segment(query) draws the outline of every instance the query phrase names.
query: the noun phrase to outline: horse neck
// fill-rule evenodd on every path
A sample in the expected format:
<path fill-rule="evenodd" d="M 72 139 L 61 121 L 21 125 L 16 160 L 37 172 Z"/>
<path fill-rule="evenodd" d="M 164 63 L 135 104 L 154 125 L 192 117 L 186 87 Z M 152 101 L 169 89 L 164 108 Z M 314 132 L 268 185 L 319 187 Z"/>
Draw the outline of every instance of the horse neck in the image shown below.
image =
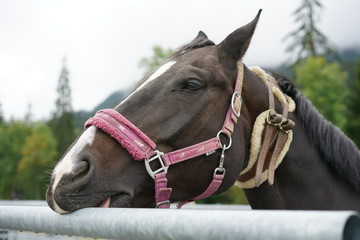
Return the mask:
<path fill-rule="evenodd" d="M 359 193 L 355 192 L 347 180 L 341 177 L 331 164 L 325 159 L 323 154 L 310 135 L 311 134 L 306 127 L 307 123 L 296 112 L 289 117 L 296 122 L 296 126 L 293 132 L 294 138 L 291 146 L 285 158 L 278 168 L 275 173 L 275 182 L 272 186 L 265 182 L 260 187 L 251 189 L 245 191 L 252 208 L 279 209 L 353 209 L 360 210 Z M 343 159 L 345 161 L 350 159 Z"/>

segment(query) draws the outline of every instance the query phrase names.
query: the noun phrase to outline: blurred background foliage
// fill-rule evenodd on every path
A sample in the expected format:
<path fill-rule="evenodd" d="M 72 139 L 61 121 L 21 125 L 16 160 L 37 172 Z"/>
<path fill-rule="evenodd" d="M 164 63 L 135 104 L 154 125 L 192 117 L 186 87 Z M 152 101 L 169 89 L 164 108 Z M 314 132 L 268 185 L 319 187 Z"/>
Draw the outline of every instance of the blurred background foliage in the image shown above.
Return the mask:
<path fill-rule="evenodd" d="M 341 67 L 338 63 L 332 62 L 328 62 L 324 56 L 315 57 L 311 56 L 295 65 L 294 69 L 297 86 L 301 89 L 303 94 L 307 96 L 318 109 L 323 116 L 332 122 L 344 131 L 346 131 L 347 121 L 346 115 L 347 111 L 347 105 L 345 103 L 349 96 L 350 90 L 346 84 L 346 82 L 348 75 Z"/>
<path fill-rule="evenodd" d="M 73 112 L 71 101 L 70 76 L 64 59 L 60 73 L 57 90 L 58 97 L 55 103 L 55 110 L 48 121 L 31 121 L 31 105 L 23 120 L 15 119 L 5 121 L 0 102 L 0 199 L 44 199 L 46 187 L 48 183 L 51 170 L 75 138 L 82 130 L 82 126 L 86 119 L 93 115 L 96 110 L 114 106 L 127 96 L 127 91 L 116 91 L 102 103 L 94 107 L 93 111 L 87 112 L 83 111 Z M 360 146 L 360 56 L 355 54 L 355 58 L 348 59 L 336 49 L 329 39 L 320 30 L 317 26 L 323 4 L 318 0 L 302 0 L 300 5 L 294 13 L 295 30 L 287 34 L 284 39 L 288 44 L 289 61 L 281 66 L 271 68 L 283 73 L 290 78 L 301 92 L 308 97 L 323 116 L 334 123 Z M 150 74 L 155 69 L 175 51 L 171 49 L 165 49 L 160 46 L 153 46 L 153 56 L 147 56 L 140 60 L 139 66 L 145 74 Z M 231 187 L 228 191 L 198 202 L 209 203 L 247 204 L 246 198 L 241 190 L 236 187 Z"/>

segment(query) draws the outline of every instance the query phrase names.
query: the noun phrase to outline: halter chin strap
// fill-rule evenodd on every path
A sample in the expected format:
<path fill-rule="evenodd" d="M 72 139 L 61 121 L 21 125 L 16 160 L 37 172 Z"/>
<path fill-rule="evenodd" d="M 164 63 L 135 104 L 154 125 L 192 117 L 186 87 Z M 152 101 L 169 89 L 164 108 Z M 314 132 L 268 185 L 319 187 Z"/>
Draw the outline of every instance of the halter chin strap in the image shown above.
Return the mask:
<path fill-rule="evenodd" d="M 105 132 L 119 142 L 121 146 L 125 148 L 134 159 L 139 161 L 144 160 L 146 168 L 149 174 L 155 181 L 155 199 L 157 208 L 166 208 L 170 207 L 170 196 L 172 189 L 167 186 L 167 179 L 166 174 L 169 166 L 181 162 L 203 155 L 209 156 L 218 149 L 222 149 L 219 165 L 214 171 L 213 178 L 208 187 L 202 194 L 186 201 L 181 201 L 178 206 L 179 209 L 184 203 L 208 197 L 215 193 L 221 185 L 225 175 L 225 169 L 223 165 L 225 157 L 225 151 L 231 147 L 232 140 L 231 136 L 234 130 L 234 127 L 240 116 L 242 102 L 241 93 L 243 81 L 244 67 L 242 61 L 237 61 L 238 73 L 229 109 L 228 110 L 222 128 L 215 137 L 197 144 L 171 152 L 165 153 L 156 150 L 156 144 L 145 134 L 117 111 L 110 109 L 106 109 L 98 111 L 95 116 L 87 120 L 84 126 L 86 128 L 93 125 Z M 223 134 L 229 138 L 228 144 L 221 144 L 220 134 Z M 158 161 L 160 165 L 159 169 L 153 170 L 150 163 L 154 161 Z"/>

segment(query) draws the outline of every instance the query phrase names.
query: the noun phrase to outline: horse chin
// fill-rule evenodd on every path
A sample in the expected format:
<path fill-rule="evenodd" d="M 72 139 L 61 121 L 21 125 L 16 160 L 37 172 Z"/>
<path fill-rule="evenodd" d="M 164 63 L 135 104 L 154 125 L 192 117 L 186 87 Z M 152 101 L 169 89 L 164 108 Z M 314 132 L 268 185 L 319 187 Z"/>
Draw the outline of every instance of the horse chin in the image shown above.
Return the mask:
<path fill-rule="evenodd" d="M 130 194 L 124 193 L 121 193 L 107 197 L 103 200 L 97 204 L 95 204 L 87 202 L 68 205 L 67 206 L 66 208 L 61 208 L 55 201 L 48 205 L 54 210 L 54 211 L 61 214 L 70 213 L 78 210 L 84 208 L 92 207 L 99 208 L 131 208 L 132 206 L 132 198 Z"/>

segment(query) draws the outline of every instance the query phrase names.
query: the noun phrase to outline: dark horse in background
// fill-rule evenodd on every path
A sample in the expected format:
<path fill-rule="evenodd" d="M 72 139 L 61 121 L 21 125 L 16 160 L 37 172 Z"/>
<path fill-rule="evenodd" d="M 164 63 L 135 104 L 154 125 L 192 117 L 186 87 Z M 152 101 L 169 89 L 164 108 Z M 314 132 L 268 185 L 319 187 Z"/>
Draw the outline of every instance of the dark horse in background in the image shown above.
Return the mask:
<path fill-rule="evenodd" d="M 131 134 L 135 131 L 146 144 L 157 150 L 156 162 L 151 163 L 150 169 L 159 168 L 159 172 L 165 176 L 167 181 L 162 189 L 172 189 L 169 198 L 170 202 L 193 200 L 205 193 L 217 194 L 225 191 L 240 179 L 240 173 L 248 166 L 252 146 L 251 139 L 256 120 L 261 113 L 268 110 L 271 93 L 268 86 L 252 71 L 241 62 L 250 42 L 259 18 L 260 12 L 252 22 L 236 30 L 217 45 L 208 39 L 201 31 L 194 40 L 181 48 L 155 72 L 143 78 L 129 96 L 110 112 L 129 127 Z M 281 123 L 290 121 L 296 124 L 292 131 L 292 141 L 281 164 L 277 163 L 276 174 L 262 181 L 257 177 L 255 185 L 244 190 L 252 209 L 345 209 L 360 210 L 360 153 L 355 144 L 336 127 L 322 117 L 309 101 L 293 85 L 287 78 L 268 73 L 266 77 L 276 79 L 272 85 L 280 90 L 282 95 L 292 99 L 296 106 L 295 110 L 288 112 L 287 117 L 282 116 Z M 129 146 L 122 142 L 125 137 L 118 139 L 109 131 L 94 124 L 88 124 L 87 128 L 72 145 L 54 169 L 46 196 L 49 206 L 55 211 L 61 213 L 71 212 L 84 207 L 155 207 L 156 203 L 153 176 L 148 176 L 153 170 L 148 170 Z M 214 139 L 217 149 L 207 152 L 203 152 L 186 161 L 182 161 L 167 168 L 159 165 L 166 163 L 164 153 L 168 153 Z M 230 134 L 226 134 L 222 129 L 228 113 L 234 110 L 233 102 L 241 104 Z M 284 105 L 276 96 L 273 100 L 275 114 L 284 112 Z M 208 189 L 218 172 L 222 181 L 212 191 Z M 240 91 L 234 90 L 240 77 L 241 82 Z M 289 131 L 280 131 L 276 135 L 283 135 Z M 261 170 L 267 166 L 256 163 Z M 281 125 L 274 123 L 274 129 Z M 196 150 L 202 151 L 205 147 L 201 147 Z M 144 156 L 147 160 L 153 156 Z"/>

